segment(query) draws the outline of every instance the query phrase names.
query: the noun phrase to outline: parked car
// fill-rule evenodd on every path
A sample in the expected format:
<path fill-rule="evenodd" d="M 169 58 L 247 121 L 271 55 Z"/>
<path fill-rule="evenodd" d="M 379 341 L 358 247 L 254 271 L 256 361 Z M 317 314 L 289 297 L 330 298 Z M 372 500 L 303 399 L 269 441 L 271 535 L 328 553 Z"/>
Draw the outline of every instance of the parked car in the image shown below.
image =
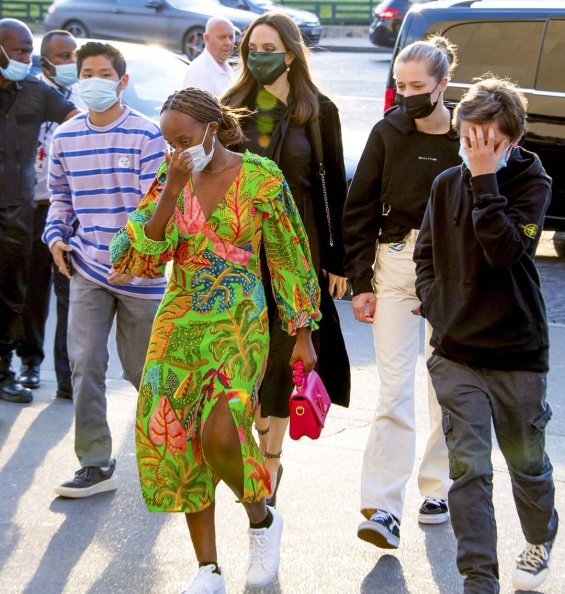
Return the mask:
<path fill-rule="evenodd" d="M 416 5 L 431 1 L 432 0 L 383 0 L 374 8 L 373 18 L 369 30 L 369 39 L 374 45 L 393 48 L 402 23 L 409 9 Z"/>
<path fill-rule="evenodd" d="M 183 88 L 183 83 L 189 63 L 185 57 L 156 46 L 112 41 L 111 43 L 121 51 L 126 61 L 129 78 L 129 83 L 123 94 L 123 103 L 151 118 L 158 123 L 161 108 L 167 97 L 175 91 Z M 34 37 L 34 48 L 32 73 L 37 74 L 41 73 L 40 56 L 41 37 Z M 76 39 L 79 45 L 95 39 Z"/>
<path fill-rule="evenodd" d="M 247 28 L 254 18 L 253 13 L 224 6 L 216 0 L 57 0 L 49 7 L 45 20 L 46 31 L 54 29 L 66 29 L 76 37 L 88 37 L 160 44 L 174 51 L 181 51 L 191 60 L 200 54 L 204 47 L 203 36 L 206 22 L 212 16 L 222 16 L 230 19 L 239 33 Z"/>
<path fill-rule="evenodd" d="M 522 142 L 526 148 L 538 154 L 546 170 L 553 180 L 553 198 L 545 220 L 545 230 L 565 230 L 565 2 L 543 0 L 514 2 L 483 0 L 474 2 L 464 1 L 449 1 L 433 2 L 409 11 L 401 27 L 393 53 L 393 59 L 406 45 L 432 34 L 442 34 L 458 46 L 458 66 L 443 97 L 446 102 L 454 106 L 472 83 L 474 78 L 488 72 L 512 79 L 528 99 L 527 131 Z M 385 110 L 392 106 L 395 100 L 395 85 L 391 66 L 385 92 Z"/>
<path fill-rule="evenodd" d="M 322 30 L 319 19 L 316 14 L 305 10 L 301 10 L 293 8 L 280 4 L 275 4 L 270 0 L 218 0 L 225 6 L 248 11 L 257 14 L 262 14 L 274 10 L 283 12 L 293 19 L 293 20 L 299 28 L 306 43 L 310 45 L 317 45 L 320 39 Z"/>

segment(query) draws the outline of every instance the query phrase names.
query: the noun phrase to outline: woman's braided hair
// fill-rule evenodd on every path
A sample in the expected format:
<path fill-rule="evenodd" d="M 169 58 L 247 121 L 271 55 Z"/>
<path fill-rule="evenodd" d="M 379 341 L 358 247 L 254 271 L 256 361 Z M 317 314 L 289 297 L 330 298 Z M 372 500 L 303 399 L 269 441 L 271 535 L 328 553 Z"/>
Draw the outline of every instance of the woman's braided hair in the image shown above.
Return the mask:
<path fill-rule="evenodd" d="M 169 96 L 161 108 L 161 114 L 166 110 L 173 110 L 190 116 L 200 123 L 205 124 L 214 122 L 218 124 L 217 138 L 225 146 L 237 145 L 245 139 L 239 121 L 250 114 L 249 110 L 242 108 L 232 108 L 220 103 L 216 97 L 206 90 L 194 87 L 188 87 Z"/>

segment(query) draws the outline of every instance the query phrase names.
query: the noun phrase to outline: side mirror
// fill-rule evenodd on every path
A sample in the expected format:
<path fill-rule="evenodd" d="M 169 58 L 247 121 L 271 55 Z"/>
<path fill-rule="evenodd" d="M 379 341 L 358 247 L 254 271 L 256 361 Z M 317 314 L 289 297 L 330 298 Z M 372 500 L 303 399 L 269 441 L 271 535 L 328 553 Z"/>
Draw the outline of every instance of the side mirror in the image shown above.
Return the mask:
<path fill-rule="evenodd" d="M 163 6 L 163 1 L 161 0 L 148 0 L 146 3 L 146 7 L 151 8 L 153 8 L 157 10 L 161 9 Z"/>

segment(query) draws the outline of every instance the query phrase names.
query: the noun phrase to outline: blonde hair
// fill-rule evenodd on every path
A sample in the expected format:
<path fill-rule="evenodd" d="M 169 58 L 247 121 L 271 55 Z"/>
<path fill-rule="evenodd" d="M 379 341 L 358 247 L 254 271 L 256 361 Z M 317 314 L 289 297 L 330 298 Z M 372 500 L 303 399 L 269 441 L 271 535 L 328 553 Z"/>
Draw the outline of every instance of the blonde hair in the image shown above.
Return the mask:
<path fill-rule="evenodd" d="M 474 79 L 474 83 L 465 94 L 454 110 L 453 119 L 453 126 L 459 131 L 461 120 L 481 124 L 496 122 L 502 133 L 514 140 L 522 136 L 525 130 L 527 114 L 527 99 L 518 89 L 516 85 L 507 79 L 498 78 L 490 73 L 488 73 L 479 78 Z"/>
<path fill-rule="evenodd" d="M 315 118 L 318 114 L 318 90 L 312 79 L 308 63 L 309 50 L 304 43 L 299 29 L 292 19 L 285 14 L 277 12 L 268 12 L 258 17 L 253 21 L 244 34 L 239 45 L 240 49 L 241 74 L 236 82 L 222 97 L 222 101 L 234 107 L 241 107 L 248 96 L 257 85 L 247 66 L 247 61 L 249 53 L 249 40 L 254 29 L 260 25 L 267 25 L 277 31 L 287 52 L 291 52 L 295 57 L 289 67 L 288 79 L 295 105 L 292 119 L 299 124 L 303 124 Z"/>
<path fill-rule="evenodd" d="M 428 63 L 428 74 L 438 82 L 445 78 L 451 78 L 457 65 L 456 46 L 443 36 L 435 35 L 429 37 L 425 40 L 416 41 L 404 48 L 397 56 L 395 60 L 395 65 L 399 62 L 424 61 Z"/>
<path fill-rule="evenodd" d="M 173 110 L 190 116 L 200 123 L 206 124 L 214 122 L 218 124 L 217 138 L 225 146 L 238 144 L 245 139 L 240 124 L 240 120 L 249 115 L 250 111 L 244 108 L 239 109 L 230 107 L 221 103 L 208 91 L 194 87 L 188 87 L 169 96 L 161 108 L 161 113 L 166 110 Z"/>

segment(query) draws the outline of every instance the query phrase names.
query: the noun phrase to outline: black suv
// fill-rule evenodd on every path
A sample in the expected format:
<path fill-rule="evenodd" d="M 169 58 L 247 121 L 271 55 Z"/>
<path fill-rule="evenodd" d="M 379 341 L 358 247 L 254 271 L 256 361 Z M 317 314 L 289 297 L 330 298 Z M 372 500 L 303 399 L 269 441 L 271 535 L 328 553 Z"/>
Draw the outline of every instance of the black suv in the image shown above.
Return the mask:
<path fill-rule="evenodd" d="M 416 40 L 424 38 L 431 34 L 442 34 L 458 46 L 459 65 L 444 95 L 446 102 L 456 104 L 472 83 L 473 78 L 489 72 L 508 78 L 517 83 L 528 100 L 527 130 L 523 145 L 539 155 L 548 173 L 553 178 L 553 198 L 545 222 L 545 230 L 565 230 L 565 2 L 546 1 L 542 0 L 512 4 L 487 0 L 467 1 L 442 1 L 426 3 L 408 12 L 399 33 L 393 54 L 393 59 L 402 48 Z M 391 67 L 385 95 L 385 108 L 393 106 L 395 97 L 395 87 Z"/>

